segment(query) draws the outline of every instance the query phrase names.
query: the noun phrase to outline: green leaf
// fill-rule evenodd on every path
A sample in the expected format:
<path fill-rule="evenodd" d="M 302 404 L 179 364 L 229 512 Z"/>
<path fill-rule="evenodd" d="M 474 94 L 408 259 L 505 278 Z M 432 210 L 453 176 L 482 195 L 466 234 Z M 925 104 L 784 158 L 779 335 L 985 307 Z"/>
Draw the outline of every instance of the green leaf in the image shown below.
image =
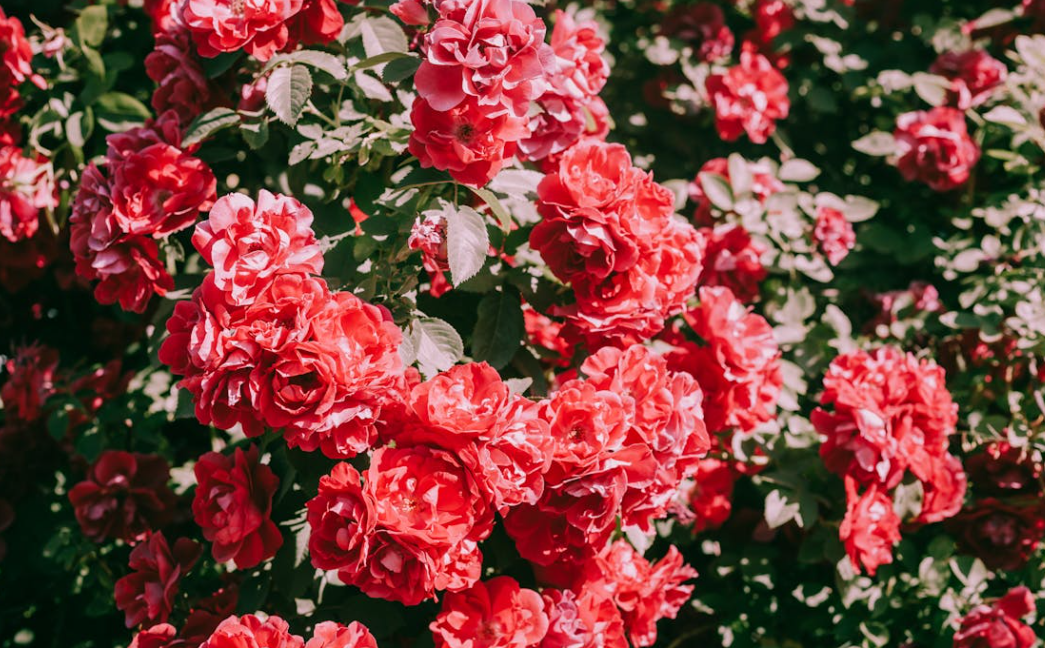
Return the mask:
<path fill-rule="evenodd" d="M 742 196 L 748 194 L 752 189 L 754 182 L 754 177 L 745 159 L 737 153 L 733 153 L 728 157 L 727 164 L 729 172 L 729 177 L 733 196 Z"/>
<path fill-rule="evenodd" d="M 420 59 L 408 52 L 385 52 L 366 59 L 352 66 L 352 70 L 357 70 L 366 69 L 383 65 L 395 60 L 407 58 L 413 58 L 418 61 L 417 65 L 420 65 Z"/>
<path fill-rule="evenodd" d="M 727 180 L 720 175 L 703 171 L 698 177 L 705 194 L 714 206 L 724 211 L 731 211 L 734 203 L 734 198 L 731 186 Z"/>
<path fill-rule="evenodd" d="M 119 92 L 107 92 L 96 99 L 96 120 L 104 128 L 112 132 L 119 132 L 140 124 L 146 119 L 151 117 L 151 111 L 142 103 L 130 95 Z"/>
<path fill-rule="evenodd" d="M 234 111 L 225 107 L 219 107 L 196 117 L 188 127 L 182 141 L 182 146 L 189 146 L 200 142 L 219 130 L 233 126 L 240 122 L 240 116 Z"/>
<path fill-rule="evenodd" d="M 384 82 L 392 84 L 400 82 L 412 76 L 418 68 L 421 62 L 420 58 L 413 56 L 406 56 L 389 61 L 382 71 L 382 78 Z"/>
<path fill-rule="evenodd" d="M 348 75 L 343 61 L 333 54 L 316 50 L 302 50 L 292 53 L 279 55 L 270 60 L 262 71 L 266 71 L 274 68 L 282 64 L 303 64 L 326 73 L 335 79 L 341 81 L 345 80 Z"/>
<path fill-rule="evenodd" d="M 224 52 L 213 58 L 204 58 L 202 64 L 206 78 L 213 79 L 225 73 L 239 60 L 242 53 L 238 52 Z"/>
<path fill-rule="evenodd" d="M 453 286 L 459 285 L 473 276 L 482 268 L 486 260 L 489 246 L 489 237 L 483 217 L 472 208 L 465 206 L 454 207 L 449 205 L 441 211 L 447 223 L 447 254 Z"/>
<path fill-rule="evenodd" d="M 777 488 L 768 494 L 765 501 L 765 510 L 764 515 L 767 525 L 772 529 L 782 526 L 796 517 L 799 511 L 800 505 L 789 501 L 788 497 Z"/>
<path fill-rule="evenodd" d="M 468 188 L 487 204 L 497 219 L 501 229 L 506 232 L 510 230 L 512 225 L 512 218 L 510 214 L 494 193 L 484 188 L 467 187 Z"/>
<path fill-rule="evenodd" d="M 477 311 L 477 319 L 472 339 L 472 356 L 474 360 L 487 362 L 496 369 L 501 369 L 509 363 L 520 346 L 525 332 L 525 328 L 520 296 L 516 290 L 506 286 L 503 290 L 487 294 L 480 302 Z"/>
<path fill-rule="evenodd" d="M 464 350 L 463 343 L 458 333 L 449 323 L 437 318 L 424 317 L 412 322 L 410 329 L 410 342 L 416 351 L 416 361 L 421 372 L 426 378 L 430 377 L 453 366 L 463 355 Z"/>
<path fill-rule="evenodd" d="M 951 82 L 944 77 L 936 75 L 919 72 L 912 76 L 915 91 L 922 100 L 933 106 L 939 106 L 944 104 L 951 86 Z"/>
<path fill-rule="evenodd" d="M 409 42 L 404 32 L 397 22 L 385 16 L 363 18 L 359 26 L 359 30 L 367 57 L 371 58 L 387 52 L 408 52 Z"/>
<path fill-rule="evenodd" d="M 77 31 L 83 44 L 95 48 L 101 45 L 104 40 L 108 26 L 108 14 L 106 6 L 91 6 L 85 8 L 77 19 L 76 24 Z"/>
<path fill-rule="evenodd" d="M 814 165 L 806 160 L 798 159 L 792 159 L 783 163 L 778 174 L 779 180 L 787 182 L 809 182 L 817 178 L 821 171 Z"/>
<path fill-rule="evenodd" d="M 895 139 L 892 134 L 882 131 L 875 131 L 865 136 L 860 138 L 852 143 L 853 148 L 858 151 L 873 156 L 887 156 L 896 152 L 897 145 Z"/>
<path fill-rule="evenodd" d="M 313 83 L 311 74 L 306 67 L 299 65 L 277 68 L 270 74 L 266 91 L 266 102 L 278 119 L 291 126 L 295 125 L 310 97 Z"/>
<path fill-rule="evenodd" d="M 256 122 L 245 122 L 241 124 L 240 131 L 245 141 L 252 150 L 257 150 L 266 144 L 269 138 L 269 132 L 268 119 Z"/>

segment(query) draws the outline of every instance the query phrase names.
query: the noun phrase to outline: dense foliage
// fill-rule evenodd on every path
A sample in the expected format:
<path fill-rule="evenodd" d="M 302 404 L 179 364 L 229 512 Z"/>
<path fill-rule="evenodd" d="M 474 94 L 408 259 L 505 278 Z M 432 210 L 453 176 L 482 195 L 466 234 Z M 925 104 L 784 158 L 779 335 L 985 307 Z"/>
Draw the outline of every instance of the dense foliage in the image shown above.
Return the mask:
<path fill-rule="evenodd" d="M 32 3 L 13 0 L 0 16 L 0 646 L 363 648 L 398 646 L 477 648 L 898 646 L 1032 648 L 1045 633 L 1045 169 L 1045 1 L 952 0 L 594 0 L 570 5 L 509 0 L 88 0 Z"/>

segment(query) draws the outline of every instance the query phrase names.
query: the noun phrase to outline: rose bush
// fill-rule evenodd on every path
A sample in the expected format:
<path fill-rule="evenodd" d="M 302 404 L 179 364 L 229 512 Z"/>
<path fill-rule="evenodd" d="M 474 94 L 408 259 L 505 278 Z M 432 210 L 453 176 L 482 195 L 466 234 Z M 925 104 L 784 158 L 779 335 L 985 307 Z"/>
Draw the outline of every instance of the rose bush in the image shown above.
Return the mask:
<path fill-rule="evenodd" d="M 793 646 L 1033 648 L 1045 634 L 1045 27 L 1045 3 L 1032 0 L 732 0 L 542 3 L 523 0 L 47 0 L 11 0 L 0 16 L 0 648 L 39 645 L 157 648 L 378 648 L 788 647 Z"/>

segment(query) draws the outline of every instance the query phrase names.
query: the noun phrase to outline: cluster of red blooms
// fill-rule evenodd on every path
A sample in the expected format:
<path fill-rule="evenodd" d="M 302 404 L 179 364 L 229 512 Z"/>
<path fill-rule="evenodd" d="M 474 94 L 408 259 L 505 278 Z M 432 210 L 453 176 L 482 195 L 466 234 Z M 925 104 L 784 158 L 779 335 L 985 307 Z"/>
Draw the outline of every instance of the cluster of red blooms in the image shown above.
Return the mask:
<path fill-rule="evenodd" d="M 752 142 L 758 144 L 765 143 L 775 130 L 777 121 L 788 116 L 790 108 L 788 93 L 789 87 L 785 78 L 764 55 L 750 51 L 742 51 L 738 65 L 729 68 L 724 72 L 709 75 L 704 83 L 709 102 L 715 111 L 716 127 L 720 136 L 727 141 L 735 141 L 745 132 Z"/>
<path fill-rule="evenodd" d="M 608 76 L 608 65 L 601 55 L 604 45 L 593 22 L 577 24 L 571 16 L 559 10 L 550 44 L 545 42 L 546 26 L 525 0 L 478 0 L 471 2 L 445 0 L 435 3 L 439 16 L 424 38 L 424 58 L 414 78 L 418 95 L 412 106 L 411 119 L 415 129 L 408 146 L 423 166 L 447 170 L 459 182 L 480 186 L 489 181 L 513 156 L 539 161 L 559 154 L 585 135 L 604 136 L 608 130 L 607 109 L 597 96 Z M 426 14 L 415 22 L 427 23 Z"/>
<path fill-rule="evenodd" d="M 954 516 L 961 509 L 966 489 L 966 477 L 960 461 L 947 451 L 957 420 L 957 407 L 946 388 L 943 369 L 931 361 L 922 360 L 892 347 L 883 347 L 871 352 L 857 351 L 834 358 L 825 376 L 821 405 L 810 416 L 817 431 L 825 438 L 819 451 L 828 469 L 844 478 L 848 507 L 839 533 L 854 566 L 874 574 L 879 565 L 892 563 L 892 545 L 900 539 L 900 519 L 894 509 L 891 491 L 900 485 L 909 471 L 921 484 L 925 495 L 916 523 L 935 523 Z"/>
<path fill-rule="evenodd" d="M 655 619 L 674 615 L 691 591 L 680 583 L 695 575 L 674 552 L 656 566 L 648 565 L 626 542 L 607 546 L 618 521 L 650 531 L 650 518 L 663 516 L 682 479 L 691 476 L 710 444 L 700 416 L 700 389 L 691 377 L 668 371 L 665 360 L 638 345 L 626 352 L 607 347 L 587 360 L 581 369 L 589 378 L 566 382 L 552 397 L 537 403 L 512 393 L 488 364 L 464 364 L 414 386 L 384 428 L 384 438 L 395 443 L 377 448 L 363 474 L 344 462 L 320 481 L 319 494 L 308 503 L 312 563 L 319 569 L 336 570 L 340 579 L 371 595 L 413 605 L 444 591 L 461 593 L 444 598 L 444 615 L 432 626 L 445 645 L 458 646 L 469 631 L 457 625 L 483 623 L 482 615 L 517 615 L 519 605 L 529 608 L 525 642 L 516 644 L 507 636 L 485 645 L 539 645 L 548 629 L 567 622 L 544 621 L 540 596 L 523 595 L 509 578 L 478 584 L 482 555 L 478 546 L 492 531 L 494 511 L 500 513 L 522 556 L 537 565 L 541 582 L 570 592 L 546 593 L 571 620 L 569 632 L 593 638 L 602 625 L 615 619 L 616 633 L 626 632 L 646 646 L 653 642 Z M 445 612 L 454 607 L 486 607 L 475 617 Z"/>
<path fill-rule="evenodd" d="M 1013 589 L 989 606 L 982 603 L 961 619 L 953 641 L 954 648 L 979 648 L 986 646 L 993 648 L 1030 648 L 1038 643 L 1034 629 L 1020 620 L 1034 612 L 1036 608 L 1033 596 L 1028 588 L 1021 586 Z"/>
<path fill-rule="evenodd" d="M 571 284 L 577 302 L 563 311 L 572 330 L 584 337 L 592 348 L 607 344 L 641 341 L 649 338 L 664 328 L 665 319 L 681 311 L 692 294 L 702 270 L 702 237 L 692 226 L 674 218 L 674 195 L 653 180 L 652 174 L 634 167 L 625 147 L 586 139 L 565 152 L 556 169 L 545 176 L 538 186 L 538 210 L 543 218 L 531 232 L 530 243 L 560 280 Z"/>
<path fill-rule="evenodd" d="M 323 254 L 311 228 L 313 213 L 295 199 L 261 190 L 257 202 L 242 194 L 231 194 L 218 199 L 206 220 L 198 223 L 192 241 L 204 260 L 214 268 L 189 300 L 178 303 L 166 327 L 170 334 L 160 349 L 160 359 L 183 378 L 178 384 L 193 394 L 198 421 L 227 430 L 238 424 L 248 437 L 261 434 L 265 426 L 282 430 L 288 445 L 310 451 L 318 449 L 332 458 L 350 458 L 374 445 L 380 412 L 402 392 L 403 371 L 398 351 L 401 335 L 388 313 L 347 292 L 331 292 L 325 281 L 315 276 L 322 271 Z"/>
<path fill-rule="evenodd" d="M 259 60 L 266 61 L 278 52 L 294 49 L 300 42 L 307 45 L 330 43 L 339 35 L 345 23 L 335 0 L 146 0 L 146 9 L 153 19 L 155 30 L 177 39 L 181 38 L 178 33 L 188 30 L 200 55 L 210 58 L 225 52 L 245 51 Z M 162 40 L 157 36 L 158 47 Z M 179 43 L 179 51 L 185 51 Z M 340 1 L 355 4 L 347 0 Z"/>
<path fill-rule="evenodd" d="M 197 628 L 192 628 L 192 634 L 179 637 L 176 629 L 168 623 L 159 624 L 138 633 L 129 648 L 240 648 L 248 646 L 254 648 L 377 648 L 376 640 L 365 626 L 355 621 L 346 626 L 332 621 L 326 621 L 316 624 L 311 638 L 307 641 L 302 637 L 290 633 L 289 624 L 283 619 L 277 616 L 262 618 L 252 614 L 237 617 L 226 612 L 227 616 L 212 624 L 202 632 Z"/>
<path fill-rule="evenodd" d="M 76 261 L 76 274 L 88 280 L 99 280 L 94 292 L 98 301 L 105 304 L 117 302 L 126 310 L 143 312 L 153 294 L 164 295 L 175 283 L 160 258 L 158 242 L 194 224 L 201 211 L 210 209 L 215 197 L 216 181 L 208 166 L 181 146 L 181 131 L 176 113 L 168 112 L 142 126 L 107 137 L 108 149 L 103 169 L 92 163 L 84 170 L 79 190 L 73 202 L 71 217 L 71 248 Z"/>

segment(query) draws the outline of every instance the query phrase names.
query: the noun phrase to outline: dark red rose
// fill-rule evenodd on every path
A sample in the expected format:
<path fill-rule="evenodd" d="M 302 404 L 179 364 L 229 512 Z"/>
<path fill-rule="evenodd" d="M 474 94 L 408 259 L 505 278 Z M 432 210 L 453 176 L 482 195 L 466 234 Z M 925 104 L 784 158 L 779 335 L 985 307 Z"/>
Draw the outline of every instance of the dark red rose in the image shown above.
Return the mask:
<path fill-rule="evenodd" d="M 981 499 L 972 509 L 964 511 L 954 518 L 950 526 L 957 535 L 959 550 L 979 557 L 989 568 L 997 570 L 1014 570 L 1022 568 L 1040 543 L 1045 533 L 1045 511 L 1040 503 L 1023 506 L 1008 505 L 994 498 Z"/>
<path fill-rule="evenodd" d="M 165 622 L 170 615 L 174 598 L 178 591 L 178 582 L 199 558 L 202 548 L 198 543 L 187 538 L 179 538 L 171 548 L 161 532 L 150 534 L 147 540 L 137 545 L 130 555 L 129 566 L 134 571 L 116 581 L 114 595 L 117 608 L 124 611 L 127 628 L 139 626 Z"/>
<path fill-rule="evenodd" d="M 961 620 L 959 629 L 954 636 L 953 648 L 1030 648 L 1037 643 L 1034 630 L 1019 620 L 1034 611 L 1034 597 L 1026 587 L 1021 586 L 1013 589 L 991 606 L 981 605 L 975 608 Z"/>
<path fill-rule="evenodd" d="M 899 116 L 894 134 L 897 145 L 897 167 L 906 180 L 923 182 L 935 191 L 942 192 L 959 187 L 967 181 L 980 156 L 980 149 L 968 134 L 964 113 L 958 109 L 947 107 L 936 107 L 929 111 L 917 111 L 905 113 Z"/>
<path fill-rule="evenodd" d="M 163 457 L 108 449 L 101 454 L 92 466 L 87 479 L 74 486 L 68 494 L 82 531 L 86 536 L 98 542 L 108 538 L 116 538 L 135 543 L 148 531 L 160 527 L 168 518 L 177 498 L 167 485 L 170 476 L 168 463 Z"/>
<path fill-rule="evenodd" d="M 996 496 L 1021 494 L 1030 495 L 1037 495 L 1041 492 L 1042 460 L 1026 448 L 1014 447 L 1007 442 L 1002 441 L 989 444 L 980 452 L 968 458 L 965 463 L 967 473 L 977 492 Z"/>

